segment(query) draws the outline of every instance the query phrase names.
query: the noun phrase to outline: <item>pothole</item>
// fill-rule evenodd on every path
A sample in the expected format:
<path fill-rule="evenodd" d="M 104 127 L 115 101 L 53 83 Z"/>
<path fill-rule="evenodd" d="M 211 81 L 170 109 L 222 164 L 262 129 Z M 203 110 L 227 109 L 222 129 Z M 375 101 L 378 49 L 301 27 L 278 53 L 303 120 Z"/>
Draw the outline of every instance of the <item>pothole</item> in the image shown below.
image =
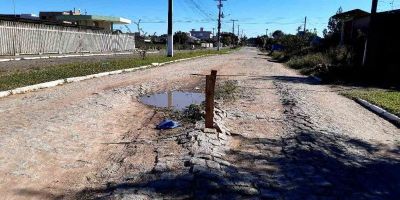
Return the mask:
<path fill-rule="evenodd" d="M 139 97 L 139 101 L 144 104 L 155 107 L 160 108 L 168 108 L 174 110 L 181 111 L 185 110 L 188 106 L 193 105 L 193 104 L 198 105 L 202 104 L 205 100 L 205 93 L 188 92 L 176 91 L 172 91 L 170 92 L 158 93 Z"/>

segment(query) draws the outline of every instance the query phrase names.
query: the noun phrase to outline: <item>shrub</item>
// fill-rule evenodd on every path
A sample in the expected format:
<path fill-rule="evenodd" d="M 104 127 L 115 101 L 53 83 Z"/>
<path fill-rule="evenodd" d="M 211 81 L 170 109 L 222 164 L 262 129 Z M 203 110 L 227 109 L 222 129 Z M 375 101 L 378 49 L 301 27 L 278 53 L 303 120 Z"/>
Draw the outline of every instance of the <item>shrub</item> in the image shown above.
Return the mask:
<path fill-rule="evenodd" d="M 229 80 L 227 81 L 226 81 L 217 85 L 215 93 L 215 98 L 219 100 L 229 101 L 233 101 L 235 100 L 237 95 L 239 92 L 239 88 L 238 83 L 237 81 Z"/>
<path fill-rule="evenodd" d="M 331 62 L 330 58 L 326 55 L 321 53 L 317 53 L 313 54 L 309 54 L 304 56 L 296 56 L 290 59 L 287 63 L 288 66 L 295 69 L 303 69 L 312 68 L 317 66 L 321 64 L 324 65 L 331 63 Z"/>
<path fill-rule="evenodd" d="M 271 57 L 273 60 L 280 61 L 284 60 L 286 56 L 285 56 L 284 52 L 281 52 L 275 51 L 271 53 Z"/>
<path fill-rule="evenodd" d="M 203 112 L 204 114 L 204 105 L 200 105 L 192 104 L 186 108 L 184 112 L 184 117 L 186 120 L 191 122 L 194 123 L 203 119 L 204 117 Z"/>
<path fill-rule="evenodd" d="M 327 54 L 327 55 L 331 60 L 332 63 L 338 65 L 348 65 L 352 63 L 353 59 L 353 54 L 352 50 L 348 47 L 342 46 L 344 47 L 339 47 L 330 49 Z"/>

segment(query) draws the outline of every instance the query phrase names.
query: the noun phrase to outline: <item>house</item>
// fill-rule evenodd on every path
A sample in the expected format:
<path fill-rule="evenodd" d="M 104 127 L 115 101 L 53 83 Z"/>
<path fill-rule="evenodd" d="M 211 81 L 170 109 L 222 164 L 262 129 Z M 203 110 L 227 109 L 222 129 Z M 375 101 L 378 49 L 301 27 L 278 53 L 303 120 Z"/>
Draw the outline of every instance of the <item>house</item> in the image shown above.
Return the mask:
<path fill-rule="evenodd" d="M 204 28 L 200 28 L 200 31 L 197 31 L 194 29 L 193 28 L 191 32 L 190 30 L 190 35 L 201 40 L 208 40 L 212 38 L 212 32 L 210 31 L 204 31 Z"/>
<path fill-rule="evenodd" d="M 201 41 L 202 40 L 198 38 L 191 35 L 192 34 L 187 34 L 188 36 L 188 43 L 195 44 L 193 43 L 197 43 Z"/>
<path fill-rule="evenodd" d="M 14 19 L 12 18 L 17 19 L 34 20 L 39 20 L 39 17 L 37 15 L 33 14 L 0 14 L 0 18 L 12 19 Z"/>
<path fill-rule="evenodd" d="M 371 20 L 371 14 L 362 10 L 356 9 L 333 16 L 333 18 L 343 21 L 341 35 L 341 44 L 352 46 L 356 53 L 356 60 L 360 63 L 366 64 L 370 66 L 378 67 L 388 73 L 394 74 L 400 72 L 400 67 L 399 69 L 400 62 L 397 56 L 400 55 L 400 51 L 398 47 L 400 46 L 400 39 L 397 25 L 400 24 L 400 10 L 395 10 L 383 12 L 378 12 Z M 365 46 L 369 46 L 368 51 L 365 50 Z M 371 21 L 373 25 L 371 30 Z"/>
<path fill-rule="evenodd" d="M 72 12 L 72 10 L 68 11 L 54 11 L 56 12 L 43 11 L 39 13 L 39 18 L 44 21 L 48 21 L 61 23 L 68 24 L 73 24 L 72 22 L 66 21 L 61 21 L 56 18 L 59 16 L 75 15 L 79 15 L 81 14 L 80 10 L 75 10 L 75 8 Z"/>
<path fill-rule="evenodd" d="M 49 21 L 54 22 L 65 24 L 71 24 L 79 26 L 95 27 L 107 31 L 113 31 L 113 24 L 122 24 L 126 25 L 131 23 L 131 20 L 119 17 L 106 16 L 94 15 L 81 14 L 80 10 L 76 11 L 77 10 L 71 11 L 53 12 L 40 12 L 39 16 L 41 20 Z"/>
<path fill-rule="evenodd" d="M 201 43 L 201 47 L 204 48 L 214 48 L 214 44 L 212 43 Z"/>
<path fill-rule="evenodd" d="M 332 18 L 342 21 L 341 34 L 340 44 L 348 44 L 355 40 L 356 38 L 366 34 L 368 31 L 368 29 L 370 21 L 370 14 L 367 12 L 359 9 L 355 9 L 343 13 L 337 14 Z"/>

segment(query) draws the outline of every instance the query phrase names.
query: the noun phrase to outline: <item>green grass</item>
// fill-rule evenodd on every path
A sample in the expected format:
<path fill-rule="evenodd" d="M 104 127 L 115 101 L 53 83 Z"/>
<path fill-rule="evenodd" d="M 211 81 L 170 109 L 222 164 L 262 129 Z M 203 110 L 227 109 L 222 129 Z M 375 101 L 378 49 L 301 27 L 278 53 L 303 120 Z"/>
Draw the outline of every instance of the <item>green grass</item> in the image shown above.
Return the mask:
<path fill-rule="evenodd" d="M 137 57 L 118 59 L 106 62 L 70 63 L 72 64 L 57 65 L 45 68 L 33 69 L 27 71 L 15 72 L 0 75 L 0 91 L 2 91 L 35 84 L 73 77 L 83 76 L 93 74 L 110 71 L 139 67 L 144 65 L 148 65 L 152 63 L 160 63 L 180 59 L 187 58 L 209 54 L 214 54 L 214 55 L 227 53 L 231 50 L 225 49 L 219 52 L 214 50 L 206 50 L 187 52 L 177 53 L 173 58 L 157 55 L 147 56 L 144 60 Z"/>
<path fill-rule="evenodd" d="M 349 91 L 341 93 L 345 96 L 353 99 L 358 98 L 360 98 L 370 102 L 371 103 L 381 107 L 394 114 L 398 116 L 400 116 L 400 91 L 387 90 L 379 89 L 358 89 Z"/>

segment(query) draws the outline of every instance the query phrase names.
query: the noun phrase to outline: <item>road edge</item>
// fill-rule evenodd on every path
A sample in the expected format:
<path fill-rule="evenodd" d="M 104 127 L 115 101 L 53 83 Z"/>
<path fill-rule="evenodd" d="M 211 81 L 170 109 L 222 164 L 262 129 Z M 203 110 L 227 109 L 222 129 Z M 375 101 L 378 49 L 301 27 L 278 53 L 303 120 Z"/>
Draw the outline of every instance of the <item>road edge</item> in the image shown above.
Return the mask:
<path fill-rule="evenodd" d="M 108 56 L 127 55 L 132 55 L 136 53 L 134 52 L 118 52 L 116 53 L 99 53 L 79 54 L 72 54 L 56 55 L 52 55 L 32 56 L 19 57 L 11 58 L 0 58 L 0 62 L 18 61 L 25 60 L 29 60 L 48 59 L 66 58 L 83 57 L 103 56 Z M 159 52 L 147 52 L 147 54 L 157 53 Z"/>
<path fill-rule="evenodd" d="M 74 77 L 63 79 L 48 82 L 32 85 L 27 86 L 13 89 L 4 91 L 0 91 L 0 98 L 2 98 L 17 94 L 22 94 L 35 91 L 42 89 L 50 88 L 69 83 L 78 82 L 95 78 L 98 78 L 113 75 L 125 73 L 135 72 L 135 71 L 147 69 L 155 67 L 157 67 L 169 64 L 179 62 L 211 56 L 215 55 L 217 54 L 204 54 L 206 55 L 197 56 L 189 58 L 179 59 L 171 61 L 160 63 L 153 63 L 150 65 L 141 66 L 137 67 L 107 72 L 103 72 L 84 76 Z"/>
<path fill-rule="evenodd" d="M 380 107 L 360 98 L 356 98 L 355 101 L 364 107 L 381 117 L 390 122 L 399 128 L 400 128 L 400 118 L 397 116 Z"/>

